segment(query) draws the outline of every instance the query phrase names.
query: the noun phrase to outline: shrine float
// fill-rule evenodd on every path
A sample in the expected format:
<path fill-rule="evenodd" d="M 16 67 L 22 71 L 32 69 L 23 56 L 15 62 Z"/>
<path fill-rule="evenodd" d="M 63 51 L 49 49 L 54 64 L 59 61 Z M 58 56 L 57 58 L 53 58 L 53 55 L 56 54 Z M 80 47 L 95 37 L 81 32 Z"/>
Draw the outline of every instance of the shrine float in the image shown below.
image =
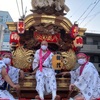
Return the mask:
<path fill-rule="evenodd" d="M 63 16 L 67 13 L 68 13 L 69 9 L 65 4 L 65 0 L 46 0 L 48 1 L 40 0 L 32 0 L 31 5 L 32 3 L 32 14 L 29 15 L 24 18 L 20 19 L 19 22 L 7 22 L 8 27 L 11 32 L 10 37 L 10 42 L 12 53 L 12 61 L 14 66 L 23 70 L 26 72 L 24 81 L 20 80 L 19 79 L 21 87 L 20 94 L 21 98 L 36 98 L 34 97 L 38 94 L 37 93 L 35 90 L 36 84 L 35 77 L 29 74 L 32 72 L 32 62 L 34 59 L 34 54 L 36 50 L 40 48 L 40 45 L 41 41 L 46 40 L 49 44 L 49 48 L 54 54 L 52 62 L 53 66 L 57 73 L 59 72 L 68 71 L 72 70 L 75 66 L 76 62 L 76 53 L 79 52 L 80 49 L 83 45 L 83 41 L 82 36 L 85 34 L 83 33 L 87 30 L 84 28 L 80 28 L 77 23 L 72 24 L 70 20 L 66 17 Z M 69 88 L 70 80 L 70 76 L 63 77 L 58 75 L 56 78 L 57 80 L 57 93 L 61 98 L 61 99 L 65 98 L 67 99 L 70 97 L 72 97 L 78 93 L 78 90 L 76 89 L 75 88 L 73 92 L 70 92 L 68 86 Z M 46 100 L 51 98 L 51 95 L 49 95 L 45 97 Z M 11 92 L 14 96 L 16 96 L 12 89 Z M 59 57 L 61 59 L 56 59 Z M 43 3 L 43 1 L 45 2 L 47 3 Z"/>

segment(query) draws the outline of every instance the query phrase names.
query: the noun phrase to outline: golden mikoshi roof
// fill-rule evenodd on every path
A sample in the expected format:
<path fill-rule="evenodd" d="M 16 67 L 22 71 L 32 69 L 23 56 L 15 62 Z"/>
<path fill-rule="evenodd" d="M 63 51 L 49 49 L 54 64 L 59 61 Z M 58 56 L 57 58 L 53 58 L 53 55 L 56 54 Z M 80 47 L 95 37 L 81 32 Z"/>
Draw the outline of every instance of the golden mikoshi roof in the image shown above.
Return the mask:
<path fill-rule="evenodd" d="M 28 30 L 29 28 L 29 27 L 42 23 L 47 23 L 45 24 L 51 23 L 55 25 L 63 27 L 66 31 L 66 33 L 69 33 L 70 30 L 73 25 L 69 19 L 65 17 L 61 16 L 46 15 L 42 14 L 41 15 L 39 14 L 31 14 L 27 16 L 26 16 L 24 20 L 25 25 L 25 29 Z M 10 31 L 14 31 L 17 30 L 17 22 L 7 22 L 8 27 Z M 85 31 L 86 31 L 86 28 L 80 28 L 79 26 L 79 35 L 83 36 Z"/>

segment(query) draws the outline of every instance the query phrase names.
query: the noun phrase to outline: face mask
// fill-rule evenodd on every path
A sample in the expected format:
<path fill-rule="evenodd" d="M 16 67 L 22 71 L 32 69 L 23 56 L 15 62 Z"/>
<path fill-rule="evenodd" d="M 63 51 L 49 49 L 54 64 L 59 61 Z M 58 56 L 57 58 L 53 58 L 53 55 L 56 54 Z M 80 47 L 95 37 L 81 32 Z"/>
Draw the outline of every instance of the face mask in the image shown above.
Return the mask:
<path fill-rule="evenodd" d="M 47 48 L 47 46 L 45 45 L 41 45 L 41 49 L 44 50 L 48 49 Z"/>
<path fill-rule="evenodd" d="M 10 64 L 11 63 L 11 59 L 9 58 L 3 58 L 4 63 L 6 64 Z"/>
<path fill-rule="evenodd" d="M 78 59 L 78 63 L 81 64 L 81 65 L 86 63 L 86 59 Z"/>

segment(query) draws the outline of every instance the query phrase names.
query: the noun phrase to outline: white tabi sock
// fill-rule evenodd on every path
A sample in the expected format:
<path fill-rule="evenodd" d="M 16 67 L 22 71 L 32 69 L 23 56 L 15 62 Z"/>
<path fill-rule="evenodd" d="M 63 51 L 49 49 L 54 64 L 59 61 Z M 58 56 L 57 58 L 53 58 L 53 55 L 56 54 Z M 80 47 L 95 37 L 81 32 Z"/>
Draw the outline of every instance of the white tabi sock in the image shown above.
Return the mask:
<path fill-rule="evenodd" d="M 39 94 L 40 99 L 43 100 L 44 100 L 44 95 L 42 91 L 40 91 Z"/>
<path fill-rule="evenodd" d="M 55 100 L 56 96 L 56 90 L 53 90 L 52 93 L 52 100 Z"/>

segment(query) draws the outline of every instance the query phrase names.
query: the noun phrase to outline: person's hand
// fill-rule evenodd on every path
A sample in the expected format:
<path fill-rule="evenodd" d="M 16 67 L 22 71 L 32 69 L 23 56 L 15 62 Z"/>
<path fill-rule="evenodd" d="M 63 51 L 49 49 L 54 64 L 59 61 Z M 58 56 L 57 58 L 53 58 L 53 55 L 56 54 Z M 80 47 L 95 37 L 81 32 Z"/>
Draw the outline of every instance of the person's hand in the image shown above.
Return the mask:
<path fill-rule="evenodd" d="M 73 90 L 75 86 L 76 85 L 72 84 L 69 86 L 69 90 L 72 91 L 73 91 Z"/>
<path fill-rule="evenodd" d="M 62 72 L 62 76 L 68 75 L 67 74 L 68 72 Z"/>
<path fill-rule="evenodd" d="M 33 75 L 37 74 L 36 73 L 36 71 L 34 71 L 30 74 Z"/>
<path fill-rule="evenodd" d="M 24 76 L 24 71 L 22 70 L 20 70 L 20 78 L 23 79 L 24 79 L 25 75 Z"/>
<path fill-rule="evenodd" d="M 33 72 L 32 71 L 31 75 L 35 75 L 37 70 L 39 69 L 37 68 L 35 68 Z"/>
<path fill-rule="evenodd" d="M 66 75 L 70 75 L 70 73 L 68 72 L 62 72 L 58 74 L 55 75 L 58 76 L 63 76 L 64 77 Z"/>
<path fill-rule="evenodd" d="M 62 76 L 68 75 L 70 73 L 68 72 L 62 72 Z"/>
<path fill-rule="evenodd" d="M 13 87 L 16 91 L 19 91 L 20 89 L 20 85 L 18 84 L 14 84 Z"/>

